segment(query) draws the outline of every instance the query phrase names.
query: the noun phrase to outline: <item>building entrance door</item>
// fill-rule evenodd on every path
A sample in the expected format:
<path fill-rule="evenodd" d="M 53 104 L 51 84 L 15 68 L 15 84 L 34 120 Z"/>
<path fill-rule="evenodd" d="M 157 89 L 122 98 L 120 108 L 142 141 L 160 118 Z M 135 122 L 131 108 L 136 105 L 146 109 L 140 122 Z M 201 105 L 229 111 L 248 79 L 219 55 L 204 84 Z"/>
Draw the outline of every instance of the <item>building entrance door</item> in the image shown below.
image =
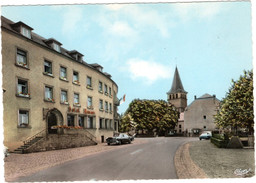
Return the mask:
<path fill-rule="evenodd" d="M 56 126 L 57 124 L 57 118 L 55 114 L 51 112 L 48 117 L 48 133 L 51 134 L 57 134 L 57 129 L 52 129 L 52 126 Z"/>

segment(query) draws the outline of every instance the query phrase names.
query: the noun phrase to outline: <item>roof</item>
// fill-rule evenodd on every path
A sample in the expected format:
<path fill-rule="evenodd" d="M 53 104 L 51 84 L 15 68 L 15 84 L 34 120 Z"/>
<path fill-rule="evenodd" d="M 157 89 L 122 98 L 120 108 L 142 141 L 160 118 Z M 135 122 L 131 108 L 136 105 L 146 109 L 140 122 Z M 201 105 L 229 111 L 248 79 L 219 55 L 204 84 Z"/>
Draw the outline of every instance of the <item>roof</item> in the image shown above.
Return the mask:
<path fill-rule="evenodd" d="M 207 93 L 198 98 L 201 99 L 211 98 L 214 97 L 209 94 Z"/>
<path fill-rule="evenodd" d="M 205 93 L 205 94 L 198 98 L 197 99 L 195 95 L 195 100 L 190 103 L 187 107 L 188 108 L 195 102 L 201 100 L 213 100 L 213 99 L 219 102 L 221 101 L 215 97 L 217 96 L 215 95 L 211 95 L 207 93 Z"/>
<path fill-rule="evenodd" d="M 103 68 L 102 66 L 96 63 L 92 63 L 94 64 L 89 64 L 94 67 L 98 67 Z"/>
<path fill-rule="evenodd" d="M 84 55 L 75 50 L 68 51 L 68 50 L 62 47 L 60 47 L 60 53 L 58 52 L 56 52 L 56 54 L 60 54 L 66 57 L 67 57 L 73 61 L 77 62 L 90 68 L 99 72 L 105 76 L 106 76 L 113 82 L 117 85 L 109 76 L 110 76 L 110 74 L 102 73 L 104 72 L 100 71 L 91 65 L 86 63 L 85 61 L 78 62 L 77 60 L 72 57 L 72 54 L 76 53 L 81 55 L 82 56 Z M 3 28 L 17 35 L 22 36 L 20 32 L 13 28 L 19 25 L 24 25 L 32 30 L 33 30 L 33 28 L 20 21 L 20 22 L 15 23 L 12 21 L 3 16 L 1 16 L 1 28 Z M 51 38 L 47 39 L 33 32 L 31 32 L 31 39 L 28 40 L 32 40 L 31 41 L 38 44 L 48 49 L 50 49 L 53 51 L 55 51 L 47 43 L 54 41 L 61 45 L 61 43 L 53 38 Z M 103 68 L 103 67 L 99 65 L 99 66 Z"/>
<path fill-rule="evenodd" d="M 181 81 L 177 67 L 176 67 L 173 80 L 171 89 L 169 91 L 167 94 L 182 93 L 187 93 L 184 89 Z"/>

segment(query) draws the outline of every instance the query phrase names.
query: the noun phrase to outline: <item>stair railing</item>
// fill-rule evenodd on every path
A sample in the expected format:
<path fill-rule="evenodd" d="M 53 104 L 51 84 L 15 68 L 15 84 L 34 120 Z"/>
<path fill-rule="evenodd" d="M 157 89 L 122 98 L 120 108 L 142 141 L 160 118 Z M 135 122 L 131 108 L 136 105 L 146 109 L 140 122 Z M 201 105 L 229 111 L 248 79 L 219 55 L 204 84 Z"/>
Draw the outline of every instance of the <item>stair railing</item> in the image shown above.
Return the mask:
<path fill-rule="evenodd" d="M 96 138 L 96 137 L 87 130 L 84 130 L 87 132 L 85 133 L 88 138 L 93 141 L 97 143 Z"/>
<path fill-rule="evenodd" d="M 45 136 L 46 132 L 46 129 L 43 129 L 43 130 L 30 137 L 23 141 L 24 145 L 27 143 L 31 141 L 37 137 L 41 136 Z"/>

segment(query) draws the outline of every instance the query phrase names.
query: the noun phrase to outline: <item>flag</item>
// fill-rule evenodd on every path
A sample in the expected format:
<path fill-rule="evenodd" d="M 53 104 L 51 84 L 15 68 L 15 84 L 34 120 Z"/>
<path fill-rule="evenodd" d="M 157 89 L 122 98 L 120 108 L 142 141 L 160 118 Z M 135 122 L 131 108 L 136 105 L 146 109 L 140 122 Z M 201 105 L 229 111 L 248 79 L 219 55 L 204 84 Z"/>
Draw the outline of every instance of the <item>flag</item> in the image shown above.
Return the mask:
<path fill-rule="evenodd" d="M 125 95 L 124 93 L 124 95 L 120 100 L 120 105 L 125 102 L 126 93 Z"/>

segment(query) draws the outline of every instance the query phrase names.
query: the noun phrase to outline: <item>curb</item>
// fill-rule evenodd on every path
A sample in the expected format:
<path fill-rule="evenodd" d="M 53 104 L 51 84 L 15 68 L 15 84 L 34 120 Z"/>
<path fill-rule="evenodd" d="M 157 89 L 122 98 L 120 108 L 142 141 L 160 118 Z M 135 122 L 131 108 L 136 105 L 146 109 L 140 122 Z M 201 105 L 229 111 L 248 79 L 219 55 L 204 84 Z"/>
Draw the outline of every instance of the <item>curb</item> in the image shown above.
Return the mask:
<path fill-rule="evenodd" d="M 190 144 L 188 143 L 186 143 L 179 147 L 175 154 L 174 161 L 175 166 L 176 170 L 176 173 L 179 179 L 203 179 L 208 178 L 208 177 L 205 172 L 194 163 L 190 156 L 189 152 L 189 148 Z"/>

